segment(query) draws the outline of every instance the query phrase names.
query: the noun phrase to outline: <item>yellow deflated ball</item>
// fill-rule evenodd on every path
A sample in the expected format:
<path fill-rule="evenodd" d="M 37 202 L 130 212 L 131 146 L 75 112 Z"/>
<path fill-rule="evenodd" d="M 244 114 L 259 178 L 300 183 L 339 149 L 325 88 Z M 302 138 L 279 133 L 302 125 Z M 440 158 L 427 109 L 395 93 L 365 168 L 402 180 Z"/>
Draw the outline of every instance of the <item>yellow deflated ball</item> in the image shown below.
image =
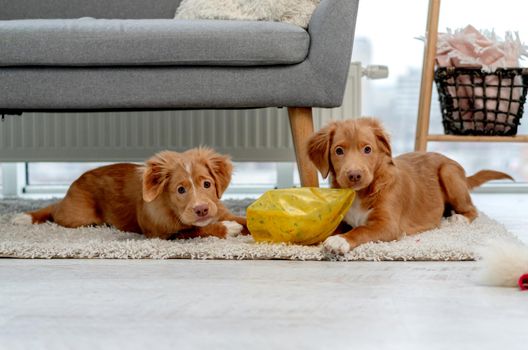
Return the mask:
<path fill-rule="evenodd" d="M 286 189 L 272 190 L 265 193 L 247 209 L 247 226 L 254 239 L 258 242 L 282 242 L 309 245 L 321 242 L 331 235 L 337 227 L 350 207 L 355 197 L 355 191 L 347 189 L 297 188 L 292 189 Z"/>

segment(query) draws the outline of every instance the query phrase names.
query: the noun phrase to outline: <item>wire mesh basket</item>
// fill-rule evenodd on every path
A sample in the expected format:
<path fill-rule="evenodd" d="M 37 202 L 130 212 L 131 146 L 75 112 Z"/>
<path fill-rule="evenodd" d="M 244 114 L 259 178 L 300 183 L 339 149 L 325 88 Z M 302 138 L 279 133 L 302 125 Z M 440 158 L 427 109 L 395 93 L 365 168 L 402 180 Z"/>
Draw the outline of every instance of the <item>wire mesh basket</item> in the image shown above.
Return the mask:
<path fill-rule="evenodd" d="M 445 134 L 462 135 L 515 136 L 523 113 L 528 87 L 528 69 L 518 68 L 498 69 L 493 72 L 485 72 L 478 68 L 468 68 L 443 67 L 437 69 L 435 73 L 435 80 L 439 95 Z"/>

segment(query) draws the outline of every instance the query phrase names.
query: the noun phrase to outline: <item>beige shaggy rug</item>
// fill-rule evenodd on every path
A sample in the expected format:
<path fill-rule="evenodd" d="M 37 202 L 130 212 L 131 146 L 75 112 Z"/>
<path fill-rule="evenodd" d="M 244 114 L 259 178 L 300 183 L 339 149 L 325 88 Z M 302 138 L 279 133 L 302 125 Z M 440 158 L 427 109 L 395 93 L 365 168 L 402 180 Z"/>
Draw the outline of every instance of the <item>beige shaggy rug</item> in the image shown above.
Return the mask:
<path fill-rule="evenodd" d="M 243 236 L 226 239 L 204 238 L 188 240 L 165 241 L 157 239 L 148 239 L 138 234 L 121 232 L 109 227 L 88 227 L 76 229 L 68 229 L 50 223 L 41 225 L 21 226 L 11 225 L 10 220 L 14 213 L 32 209 L 47 204 L 43 201 L 15 200 L 2 200 L 0 204 L 0 257 L 25 258 L 74 258 L 133 259 L 261 259 L 308 260 L 332 260 L 403 261 L 451 261 L 474 260 L 479 258 L 479 250 L 488 240 L 517 240 L 503 225 L 482 214 L 471 224 L 445 219 L 440 228 L 413 236 L 408 236 L 398 241 L 373 243 L 364 244 L 344 256 L 328 255 L 322 252 L 320 246 L 302 246 L 282 244 L 256 244 L 250 236 Z M 235 213 L 242 214 L 251 200 L 233 200 L 225 202 Z"/>

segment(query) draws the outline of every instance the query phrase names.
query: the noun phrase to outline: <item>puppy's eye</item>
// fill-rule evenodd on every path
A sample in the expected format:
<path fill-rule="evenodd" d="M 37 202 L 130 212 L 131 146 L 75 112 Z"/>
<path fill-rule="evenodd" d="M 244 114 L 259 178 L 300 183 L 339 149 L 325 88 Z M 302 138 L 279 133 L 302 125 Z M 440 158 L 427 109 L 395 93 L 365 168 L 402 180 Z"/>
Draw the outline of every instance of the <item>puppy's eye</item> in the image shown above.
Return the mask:
<path fill-rule="evenodd" d="M 183 194 L 186 193 L 186 189 L 182 186 L 181 186 L 177 188 L 177 190 L 179 194 Z"/>
<path fill-rule="evenodd" d="M 204 181 L 203 185 L 206 189 L 211 187 L 211 182 L 209 181 Z"/>
<path fill-rule="evenodd" d="M 335 150 L 336 155 L 343 155 L 344 153 L 344 149 L 341 147 L 337 147 Z"/>
<path fill-rule="evenodd" d="M 365 146 L 363 150 L 364 153 L 366 154 L 370 154 L 372 152 L 372 148 L 369 146 Z"/>

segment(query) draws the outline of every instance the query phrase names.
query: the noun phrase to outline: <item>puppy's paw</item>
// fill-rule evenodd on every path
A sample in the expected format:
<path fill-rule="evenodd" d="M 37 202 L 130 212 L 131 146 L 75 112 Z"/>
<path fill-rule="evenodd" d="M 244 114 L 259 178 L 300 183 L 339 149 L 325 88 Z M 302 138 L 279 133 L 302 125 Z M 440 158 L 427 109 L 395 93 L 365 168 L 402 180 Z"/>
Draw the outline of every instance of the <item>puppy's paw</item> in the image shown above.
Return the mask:
<path fill-rule="evenodd" d="M 20 213 L 13 216 L 10 222 L 14 225 L 24 226 L 28 226 L 32 224 L 32 219 L 31 215 L 24 213 Z"/>
<path fill-rule="evenodd" d="M 447 221 L 451 224 L 466 225 L 470 224 L 470 220 L 466 217 L 463 215 L 454 213 L 454 214 L 448 217 L 447 216 Z"/>
<path fill-rule="evenodd" d="M 323 245 L 323 250 L 328 253 L 343 255 L 350 251 L 351 247 L 349 243 L 345 238 L 341 237 L 338 235 L 328 237 L 324 242 Z"/>
<path fill-rule="evenodd" d="M 244 228 L 242 225 L 234 221 L 222 221 L 221 223 L 226 229 L 226 237 L 235 237 L 241 234 Z"/>

